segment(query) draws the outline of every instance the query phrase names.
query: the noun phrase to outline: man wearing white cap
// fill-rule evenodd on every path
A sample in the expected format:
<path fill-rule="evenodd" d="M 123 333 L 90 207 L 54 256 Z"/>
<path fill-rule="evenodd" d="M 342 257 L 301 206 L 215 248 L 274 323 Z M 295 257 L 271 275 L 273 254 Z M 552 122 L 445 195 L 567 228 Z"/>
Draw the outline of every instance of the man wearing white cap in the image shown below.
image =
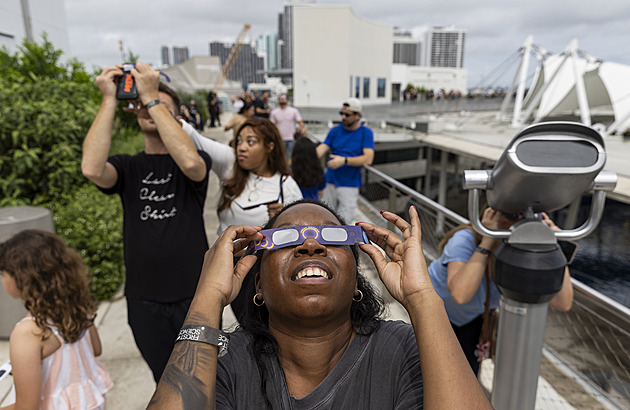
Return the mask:
<path fill-rule="evenodd" d="M 326 184 L 322 197 L 322 201 L 330 205 L 349 223 L 354 220 L 358 201 L 359 189 L 362 185 L 361 170 L 362 165 L 371 165 L 374 155 L 374 138 L 372 130 L 360 123 L 362 108 L 360 101 L 355 98 L 350 98 L 342 104 L 341 114 L 341 124 L 334 127 L 330 130 L 324 142 L 317 147 L 317 155 L 322 158 L 327 152 L 331 154 L 327 163 Z"/>

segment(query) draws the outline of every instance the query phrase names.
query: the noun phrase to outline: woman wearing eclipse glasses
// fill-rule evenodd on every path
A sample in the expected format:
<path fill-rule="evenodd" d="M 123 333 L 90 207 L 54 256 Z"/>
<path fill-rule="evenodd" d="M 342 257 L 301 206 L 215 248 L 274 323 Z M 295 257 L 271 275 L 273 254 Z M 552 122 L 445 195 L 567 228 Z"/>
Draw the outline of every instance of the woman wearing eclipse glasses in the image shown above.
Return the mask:
<path fill-rule="evenodd" d="M 329 409 L 352 408 L 393 409 L 492 408 L 471 371 L 452 331 L 441 299 L 432 288 L 421 246 L 420 221 L 415 207 L 409 210 L 411 225 L 395 214 L 383 211 L 382 216 L 402 231 L 402 239 L 387 229 L 365 222 L 349 227 L 327 205 L 303 199 L 284 208 L 264 227 L 230 226 L 220 237 L 206 255 L 197 291 L 184 326 L 180 332 L 168 365 L 149 405 L 149 409 L 206 408 Z M 408 311 L 412 324 L 381 320 L 385 305 L 358 270 L 358 247 L 372 259 L 386 288 Z M 249 273 L 255 275 L 255 281 L 245 290 L 250 298 L 240 327 L 228 335 L 218 330 L 223 308 L 238 294 L 243 278 Z M 232 257 L 249 245 L 247 253 L 234 267 Z M 370 240 L 385 251 L 385 256 Z"/>

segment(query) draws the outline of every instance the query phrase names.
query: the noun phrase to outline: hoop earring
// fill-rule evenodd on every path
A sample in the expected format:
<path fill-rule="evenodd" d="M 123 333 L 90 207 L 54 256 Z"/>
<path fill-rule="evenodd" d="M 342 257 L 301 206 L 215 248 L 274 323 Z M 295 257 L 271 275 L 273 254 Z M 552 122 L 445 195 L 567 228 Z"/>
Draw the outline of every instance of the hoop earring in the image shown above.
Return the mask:
<path fill-rule="evenodd" d="M 354 295 L 352 299 L 353 301 L 358 303 L 359 302 L 363 299 L 364 296 L 362 291 L 361 290 L 357 290 L 359 298 L 357 300 L 356 296 L 358 295 Z"/>
<path fill-rule="evenodd" d="M 264 305 L 265 303 L 264 299 L 262 299 L 262 302 L 258 302 L 258 294 L 255 294 L 253 298 L 253 303 L 258 307 L 260 307 Z"/>

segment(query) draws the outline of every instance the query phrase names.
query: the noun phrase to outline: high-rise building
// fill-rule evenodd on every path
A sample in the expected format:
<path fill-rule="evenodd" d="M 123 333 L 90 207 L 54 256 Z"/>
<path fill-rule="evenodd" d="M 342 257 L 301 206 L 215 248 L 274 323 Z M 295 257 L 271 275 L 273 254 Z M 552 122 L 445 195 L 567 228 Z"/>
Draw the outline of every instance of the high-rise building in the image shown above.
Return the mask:
<path fill-rule="evenodd" d="M 229 80 L 239 81 L 243 83 L 264 83 L 264 58 L 258 55 L 255 48 L 248 44 L 243 44 L 240 52 L 228 76 Z M 210 55 L 219 57 L 222 65 L 225 65 L 227 59 L 233 44 L 214 41 L 209 44 Z"/>
<path fill-rule="evenodd" d="M 412 37 L 412 33 L 408 31 L 403 31 L 396 28 L 394 29 L 393 46 L 393 64 L 405 64 L 413 66 L 419 66 L 421 63 L 421 49 L 422 43 Z"/>
<path fill-rule="evenodd" d="M 446 27 L 435 27 L 426 31 L 426 50 L 425 59 L 422 65 L 433 67 L 463 68 L 464 48 L 466 30 L 462 29 L 456 29 L 452 26 Z"/>
<path fill-rule="evenodd" d="M 188 47 L 182 46 L 174 46 L 172 47 L 173 57 L 173 64 L 180 64 L 189 59 L 189 51 Z"/>
<path fill-rule="evenodd" d="M 278 18 L 279 26 L 278 37 L 280 41 L 279 53 L 280 55 L 280 68 L 293 68 L 293 36 L 292 32 L 293 16 L 293 4 L 285 4 L 284 9 L 284 13 L 280 14 Z"/>
<path fill-rule="evenodd" d="M 161 49 L 161 56 L 162 66 L 171 66 L 170 51 L 168 46 L 162 46 Z"/>
<path fill-rule="evenodd" d="M 267 71 L 274 70 L 278 67 L 278 33 L 266 33 L 261 35 L 260 35 L 256 42 L 256 48 L 258 52 L 264 54 L 265 58 L 265 68 Z"/>
<path fill-rule="evenodd" d="M 284 12 L 278 15 L 278 49 L 280 65 L 276 68 L 281 69 L 293 69 L 293 29 L 294 31 L 293 22 L 293 10 L 294 6 L 307 5 L 311 5 L 316 4 L 314 0 L 296 0 L 284 4 Z"/>

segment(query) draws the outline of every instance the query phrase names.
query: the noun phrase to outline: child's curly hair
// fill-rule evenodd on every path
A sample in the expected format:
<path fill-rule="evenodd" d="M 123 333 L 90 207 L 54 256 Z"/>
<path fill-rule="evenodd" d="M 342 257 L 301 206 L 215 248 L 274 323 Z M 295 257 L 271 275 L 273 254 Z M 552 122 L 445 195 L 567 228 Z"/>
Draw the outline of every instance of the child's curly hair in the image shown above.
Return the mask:
<path fill-rule="evenodd" d="M 90 294 L 88 286 L 87 270 L 79 254 L 68 246 L 57 236 L 48 232 L 37 230 L 24 230 L 0 245 L 0 270 L 14 278 L 18 290 L 26 308 L 34 318 L 37 325 L 42 331 L 42 341 L 50 336 L 49 324 L 57 327 L 65 341 L 71 343 L 76 342 L 92 324 L 95 318 L 96 304 Z"/>

